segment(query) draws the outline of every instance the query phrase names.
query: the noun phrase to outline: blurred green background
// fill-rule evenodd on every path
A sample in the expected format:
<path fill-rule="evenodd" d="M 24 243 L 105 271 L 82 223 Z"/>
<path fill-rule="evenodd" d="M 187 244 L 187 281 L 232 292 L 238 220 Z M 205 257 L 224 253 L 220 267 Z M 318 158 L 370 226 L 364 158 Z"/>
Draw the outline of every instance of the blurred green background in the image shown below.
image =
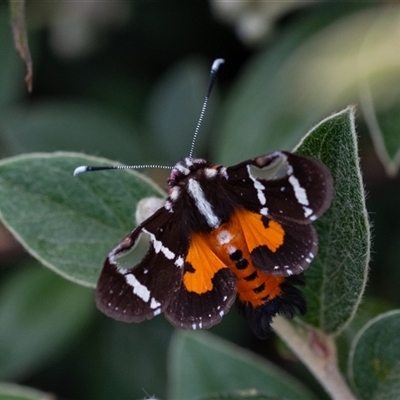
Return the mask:
<path fill-rule="evenodd" d="M 370 315 L 386 309 L 399 307 L 400 195 L 397 173 L 400 139 L 400 54 L 398 47 L 400 36 L 400 7 L 396 4 L 376 2 L 339 3 L 194 1 L 116 1 L 109 2 L 28 1 L 26 11 L 34 69 L 33 92 L 28 94 L 24 85 L 24 66 L 13 46 L 8 3 L 0 0 L 0 154 L 2 158 L 30 152 L 75 151 L 96 155 L 131 164 L 151 163 L 172 165 L 187 154 L 204 96 L 211 62 L 218 57 L 225 57 L 194 154 L 219 163 L 234 163 L 277 149 L 291 149 L 308 130 L 326 116 L 351 104 L 357 104 L 361 160 L 373 230 L 373 256 L 365 306 Z M 56 394 L 65 399 L 131 399 L 153 394 L 165 399 L 167 382 L 167 349 L 173 329 L 162 316 L 138 325 L 128 325 L 111 321 L 95 309 L 92 290 L 69 282 L 42 267 L 28 256 L 4 228 L 0 226 L 0 380 L 18 382 Z M 233 311 L 212 331 L 281 364 L 313 386 L 313 378 L 289 357 L 284 361 L 278 358 L 275 336 L 266 342 L 257 341 L 245 322 Z M 159 171 L 148 171 L 163 187 L 166 176 Z M 111 242 L 104 255 L 115 245 Z"/>

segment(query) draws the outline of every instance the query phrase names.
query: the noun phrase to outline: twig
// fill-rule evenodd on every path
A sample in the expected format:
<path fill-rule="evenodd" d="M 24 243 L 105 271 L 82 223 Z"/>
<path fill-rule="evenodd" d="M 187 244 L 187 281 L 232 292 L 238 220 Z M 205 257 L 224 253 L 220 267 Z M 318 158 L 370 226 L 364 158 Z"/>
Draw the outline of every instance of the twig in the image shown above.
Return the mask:
<path fill-rule="evenodd" d="M 274 319 L 273 327 L 275 331 L 312 373 L 333 400 L 356 400 L 356 398 L 348 386 L 345 380 L 338 369 L 336 346 L 334 338 L 316 330 L 303 328 L 295 328 L 294 325 L 281 316 Z"/>

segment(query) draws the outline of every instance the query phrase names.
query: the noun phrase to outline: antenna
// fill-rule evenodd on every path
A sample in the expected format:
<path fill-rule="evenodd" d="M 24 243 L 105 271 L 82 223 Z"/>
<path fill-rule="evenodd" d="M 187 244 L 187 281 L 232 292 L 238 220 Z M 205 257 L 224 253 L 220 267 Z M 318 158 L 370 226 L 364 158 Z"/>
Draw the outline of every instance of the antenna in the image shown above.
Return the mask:
<path fill-rule="evenodd" d="M 193 159 L 193 155 L 194 147 L 196 142 L 200 127 L 202 123 L 212 89 L 214 85 L 217 73 L 221 64 L 222 64 L 226 61 L 220 57 L 213 62 L 210 72 L 210 76 L 207 90 L 200 114 L 194 133 L 189 153 L 189 159 Z M 103 166 L 80 166 L 75 169 L 73 173 L 73 177 L 84 172 L 107 170 L 120 169 L 173 169 L 173 166 L 152 165 L 144 164 L 142 165 L 131 165 L 129 166 L 125 165 Z"/>
<path fill-rule="evenodd" d="M 221 64 L 222 64 L 226 61 L 220 57 L 213 62 L 210 72 L 210 76 L 207 91 L 205 97 L 200 114 L 194 133 L 188 157 L 192 159 L 195 143 L 196 142 L 200 127 L 202 123 L 204 116 L 208 103 L 211 91 L 214 85 L 217 73 Z"/>
<path fill-rule="evenodd" d="M 73 177 L 81 173 L 86 172 L 96 171 L 109 170 L 120 169 L 118 170 L 129 169 L 173 169 L 173 167 L 171 166 L 155 165 L 148 164 L 145 164 L 141 165 L 124 165 L 102 166 L 80 166 L 75 169 L 73 173 Z"/>

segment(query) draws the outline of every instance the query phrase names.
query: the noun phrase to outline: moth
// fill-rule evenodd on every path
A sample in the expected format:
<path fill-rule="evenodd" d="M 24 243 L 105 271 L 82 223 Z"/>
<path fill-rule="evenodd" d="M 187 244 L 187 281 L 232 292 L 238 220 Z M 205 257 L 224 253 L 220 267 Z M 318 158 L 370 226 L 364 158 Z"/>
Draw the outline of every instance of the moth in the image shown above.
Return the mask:
<path fill-rule="evenodd" d="M 193 143 L 190 155 L 172 167 L 168 182 L 168 196 L 164 205 L 132 231 L 109 253 L 98 281 L 95 298 L 98 308 L 107 315 L 117 320 L 128 322 L 141 322 L 162 313 L 172 325 L 185 329 L 206 329 L 220 322 L 235 301 L 256 335 L 262 339 L 268 335 L 273 317 L 279 313 L 292 318 L 297 310 L 304 314 L 306 310 L 305 300 L 297 285 L 301 283 L 300 274 L 308 268 L 318 251 L 318 238 L 312 223 L 330 207 L 333 193 L 333 181 L 328 168 L 318 160 L 284 151 L 278 151 L 251 159 L 229 167 L 212 164 L 203 159 L 192 157 Z M 148 237 L 148 247 L 142 259 L 130 265 L 129 258 L 137 252 L 142 237 Z M 78 167 L 75 173 L 97 169 L 120 168 L 116 167 Z M 214 63 L 211 72 L 212 79 L 223 60 L 218 59 Z M 212 85 L 211 79 L 198 127 L 201 121 Z"/>

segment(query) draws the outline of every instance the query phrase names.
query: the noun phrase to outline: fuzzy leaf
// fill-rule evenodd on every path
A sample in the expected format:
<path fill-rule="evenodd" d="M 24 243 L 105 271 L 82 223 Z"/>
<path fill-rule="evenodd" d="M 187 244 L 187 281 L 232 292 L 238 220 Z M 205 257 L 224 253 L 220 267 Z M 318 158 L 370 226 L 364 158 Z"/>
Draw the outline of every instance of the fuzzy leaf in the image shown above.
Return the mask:
<path fill-rule="evenodd" d="M 400 326 L 400 310 L 394 310 L 381 315 L 369 322 L 358 334 L 353 343 L 349 359 L 349 374 L 354 386 L 357 388 L 361 400 L 373 399 L 386 400 L 400 398 L 400 338 L 399 334 Z"/>
<path fill-rule="evenodd" d="M 37 101 L 31 105 L 23 105 L 19 104 L 9 108 L 2 116 L 0 120 L 0 130 L 6 145 L 13 154 L 37 152 L 72 151 L 77 149 L 88 154 L 101 154 L 108 158 L 121 160 L 121 162 L 130 163 L 133 159 L 136 164 L 143 162 L 142 156 L 147 143 L 146 138 L 131 119 L 95 103 L 86 102 L 54 101 Z"/>
<path fill-rule="evenodd" d="M 0 383 L 0 400 L 55 400 L 55 396 L 41 392 L 35 389 L 19 385 L 7 383 Z"/>
<path fill-rule="evenodd" d="M 94 286 L 106 255 L 135 225 L 134 218 L 137 202 L 145 197 L 154 196 L 162 197 L 164 193 L 149 180 L 134 171 L 107 171 L 96 173 L 87 173 L 73 178 L 72 174 L 75 168 L 81 165 L 109 165 L 110 161 L 93 157 L 85 156 L 75 153 L 55 153 L 53 154 L 34 154 L 7 159 L 0 162 L 0 217 L 3 222 L 29 252 L 46 266 L 65 277 L 83 285 Z"/>
<path fill-rule="evenodd" d="M 308 311 L 304 318 L 306 322 L 330 334 L 335 334 L 341 331 L 352 319 L 360 302 L 366 283 L 368 267 L 370 246 L 370 237 L 369 226 L 365 204 L 365 198 L 359 163 L 354 118 L 354 109 L 350 107 L 327 118 L 311 130 L 303 139 L 296 151 L 301 154 L 312 156 L 320 160 L 329 167 L 334 180 L 334 195 L 332 205 L 328 211 L 315 224 L 318 232 L 319 242 L 319 254 L 305 273 L 306 283 L 304 290 L 307 299 Z"/>
<path fill-rule="evenodd" d="M 238 391 L 250 391 L 255 389 L 266 396 L 273 396 L 285 399 L 311 399 L 315 398 L 302 384 L 273 365 L 251 353 L 235 346 L 209 333 L 203 332 L 193 332 L 177 331 L 170 347 L 169 360 L 170 381 L 169 392 L 169 399 L 191 399 L 208 394 L 223 393 Z"/>

